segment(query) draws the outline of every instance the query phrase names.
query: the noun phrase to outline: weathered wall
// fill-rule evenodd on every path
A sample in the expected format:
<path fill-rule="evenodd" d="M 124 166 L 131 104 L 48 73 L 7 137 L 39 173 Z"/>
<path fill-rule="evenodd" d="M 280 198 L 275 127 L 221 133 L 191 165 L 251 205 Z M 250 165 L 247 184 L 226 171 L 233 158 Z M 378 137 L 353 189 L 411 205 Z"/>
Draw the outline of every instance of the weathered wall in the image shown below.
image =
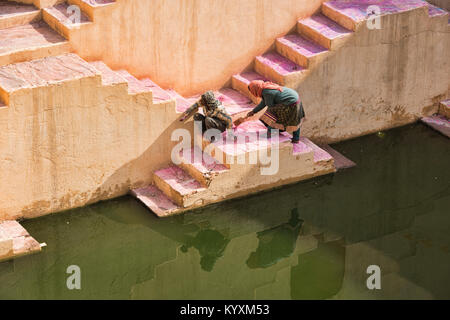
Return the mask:
<path fill-rule="evenodd" d="M 253 61 L 255 56 L 262 53 L 273 44 L 274 38 L 288 32 L 299 18 L 309 16 L 318 9 L 324 0 L 230 0 L 222 1 L 200 0 L 117 0 L 117 6 L 112 10 L 98 10 L 99 16 L 95 20 L 95 27 L 70 40 L 74 49 L 84 58 L 102 60 L 114 68 L 125 68 L 138 77 L 148 76 L 164 88 L 173 88 L 182 94 L 193 94 L 208 89 L 219 89 L 228 81 L 232 75 L 240 72 Z"/>
<path fill-rule="evenodd" d="M 413 122 L 425 115 L 433 114 L 438 111 L 440 101 L 449 96 L 450 76 L 450 62 L 446 53 L 450 50 L 450 30 L 446 16 L 429 18 L 426 8 L 422 8 L 400 14 L 383 16 L 380 30 L 370 30 L 364 26 L 341 48 L 331 54 L 309 74 L 297 88 L 303 100 L 307 116 L 303 129 L 303 134 L 315 141 L 333 142 L 347 139 Z"/>
<path fill-rule="evenodd" d="M 178 121 L 174 103 L 152 104 L 146 99 L 130 96 L 123 87 L 103 87 L 99 79 L 85 78 L 64 83 L 57 83 L 44 88 L 28 89 L 16 95 L 7 108 L 0 108 L 0 128 L 4 134 L 0 135 L 0 221 L 6 219 L 30 218 L 91 203 L 125 194 L 133 186 L 142 186 L 151 182 L 152 173 L 156 168 L 160 168 L 170 163 L 170 154 L 175 143 L 170 142 L 172 131 L 182 125 Z"/>
<path fill-rule="evenodd" d="M 14 100 L 8 108 L 0 108 L 0 219 L 29 218 L 123 195 L 131 188 L 151 183 L 152 172 L 169 164 L 171 150 L 170 135 L 179 125 L 173 104 L 157 105 L 131 98 L 125 92 L 109 91 L 101 86 L 98 78 L 96 81 L 78 80 L 64 84 L 56 84 L 44 89 L 28 90 Z M 298 89 L 303 99 L 307 113 L 303 134 L 317 141 L 337 141 L 415 121 L 419 116 L 437 111 L 438 103 L 448 93 L 449 81 L 449 36 L 447 23 L 440 18 L 429 19 L 425 9 L 382 18 L 382 30 L 360 29 L 344 47 L 332 53 L 299 84 Z M 113 38 L 95 42 L 105 44 L 105 54 L 116 49 L 121 52 L 122 64 L 146 61 L 146 56 L 134 54 L 132 48 L 147 34 L 135 33 L 132 27 L 123 30 L 126 23 L 122 21 L 122 28 L 114 29 L 116 33 L 105 35 Z M 108 40 L 119 38 L 121 33 L 136 37 L 130 44 L 130 51 L 122 51 L 120 43 L 114 49 Z M 154 66 L 171 73 L 173 68 L 165 59 L 174 57 L 169 50 L 161 56 Z M 203 46 L 211 45 L 208 60 L 224 54 L 216 48 L 227 47 L 220 42 L 204 42 Z M 217 60 L 217 68 L 227 65 L 223 60 Z M 184 81 L 182 72 L 173 79 Z M 141 11 L 132 12 L 138 17 Z M 206 75 L 213 75 L 217 70 Z"/>

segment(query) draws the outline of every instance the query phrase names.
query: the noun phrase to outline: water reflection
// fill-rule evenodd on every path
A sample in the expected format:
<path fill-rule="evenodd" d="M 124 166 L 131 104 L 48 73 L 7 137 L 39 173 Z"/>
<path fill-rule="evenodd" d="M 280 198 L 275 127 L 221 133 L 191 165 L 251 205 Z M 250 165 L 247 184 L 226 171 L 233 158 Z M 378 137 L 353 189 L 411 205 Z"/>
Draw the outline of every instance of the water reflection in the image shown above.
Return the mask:
<path fill-rule="evenodd" d="M 25 226 L 38 240 L 48 242 L 44 253 L 0 264 L 0 298 L 79 299 L 83 298 L 142 299 L 267 299 L 450 298 L 450 217 L 447 213 L 450 195 L 450 173 L 448 169 L 450 150 L 447 139 L 420 125 L 388 131 L 382 140 L 375 135 L 339 144 L 337 148 L 359 164 L 357 168 L 247 198 L 208 207 L 189 214 L 161 220 L 150 214 L 139 202 L 127 197 L 25 222 Z M 368 291 L 365 285 L 367 265 L 378 264 L 382 270 L 382 290 L 378 292 Z M 72 264 L 80 265 L 82 275 L 82 291 L 70 291 L 65 287 L 66 267 Z"/>
<path fill-rule="evenodd" d="M 248 267 L 252 269 L 259 268 L 266 268 L 272 266 L 282 259 L 291 256 L 295 249 L 296 243 L 303 221 L 299 219 L 298 209 L 296 208 L 291 211 L 291 217 L 288 222 L 276 227 L 257 233 L 257 237 L 259 242 L 258 247 L 255 251 L 251 253 L 246 263 Z"/>

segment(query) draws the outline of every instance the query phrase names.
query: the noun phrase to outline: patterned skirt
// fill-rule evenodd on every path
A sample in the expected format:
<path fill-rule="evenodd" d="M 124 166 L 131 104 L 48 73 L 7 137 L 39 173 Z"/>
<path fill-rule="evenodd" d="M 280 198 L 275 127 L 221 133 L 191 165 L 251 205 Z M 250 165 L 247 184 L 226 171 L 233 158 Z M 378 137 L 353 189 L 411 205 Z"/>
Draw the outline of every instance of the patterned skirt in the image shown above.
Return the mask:
<path fill-rule="evenodd" d="M 267 124 L 270 127 L 291 133 L 299 129 L 300 127 L 301 119 L 305 117 L 305 114 L 302 103 L 303 102 L 299 101 L 297 103 L 290 105 L 285 105 L 279 104 L 268 108 L 266 112 L 261 116 L 260 120 Z"/>

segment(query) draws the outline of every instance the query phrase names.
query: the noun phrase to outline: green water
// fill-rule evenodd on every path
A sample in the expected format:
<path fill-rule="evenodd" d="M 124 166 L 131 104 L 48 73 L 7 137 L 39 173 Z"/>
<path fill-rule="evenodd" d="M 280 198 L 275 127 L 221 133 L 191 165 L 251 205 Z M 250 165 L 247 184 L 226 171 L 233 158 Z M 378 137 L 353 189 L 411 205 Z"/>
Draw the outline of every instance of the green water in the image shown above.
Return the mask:
<path fill-rule="evenodd" d="M 42 253 L 0 264 L 0 299 L 53 299 L 267 299 L 413 299 L 450 299 L 450 170 L 450 145 L 448 139 L 419 124 L 388 131 L 383 135 L 373 135 L 338 144 L 335 148 L 357 163 L 358 167 L 254 196 L 208 207 L 185 215 L 162 220 L 157 219 L 133 198 L 127 197 L 24 222 L 24 226 L 37 240 L 49 244 Z M 370 291 L 366 285 L 368 265 L 378 265 L 381 269 L 381 290 Z M 68 290 L 66 285 L 68 265 L 78 265 L 81 269 L 81 290 Z"/>

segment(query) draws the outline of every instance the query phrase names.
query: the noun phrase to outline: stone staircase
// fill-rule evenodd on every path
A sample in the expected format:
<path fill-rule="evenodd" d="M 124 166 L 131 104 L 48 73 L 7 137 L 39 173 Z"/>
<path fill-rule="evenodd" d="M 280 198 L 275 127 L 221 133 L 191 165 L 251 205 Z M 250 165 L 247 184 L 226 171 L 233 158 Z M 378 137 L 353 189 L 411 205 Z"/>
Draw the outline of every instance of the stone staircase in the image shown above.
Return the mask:
<path fill-rule="evenodd" d="M 47 87 L 89 85 L 98 87 L 101 92 L 111 92 L 129 99 L 143 99 L 149 104 L 171 103 L 178 114 L 185 111 L 199 96 L 185 98 L 172 90 L 164 90 L 149 79 L 137 79 L 124 70 L 112 70 L 101 61 L 88 62 L 71 52 L 70 40 L 94 26 L 97 19 L 117 3 L 111 0 L 47 0 L 23 0 L 19 2 L 0 2 L 0 101 L 0 111 L 16 105 L 26 105 L 37 91 Z M 179 155 L 180 165 L 172 165 L 154 173 L 154 185 L 137 189 L 131 192 L 159 216 L 167 216 L 216 202 L 241 196 L 335 171 L 333 157 L 304 137 L 299 144 L 292 145 L 286 133 L 268 140 L 261 134 L 267 130 L 259 120 L 252 120 L 237 128 L 235 133 L 240 141 L 230 143 L 225 140 L 211 144 L 203 141 L 193 149 L 185 151 Z M 230 87 L 216 91 L 216 95 L 235 119 L 250 111 L 258 101 L 248 91 L 247 87 L 250 80 L 259 79 L 270 80 L 282 85 L 294 88 L 325 58 L 345 44 L 359 29 L 367 18 L 366 11 L 368 4 L 364 1 L 330 1 L 323 4 L 321 12 L 309 18 L 298 21 L 295 32 L 277 39 L 271 50 L 255 58 L 252 68 L 232 77 Z M 382 5 L 382 14 L 392 14 L 427 6 L 431 17 L 440 17 L 448 13 L 418 0 L 411 0 L 406 3 L 402 1 L 391 1 L 389 5 Z M 252 164 L 235 164 L 239 159 L 255 158 L 262 152 L 279 153 L 279 173 L 272 176 L 261 176 L 260 171 L 264 166 L 259 160 Z M 73 13 L 70 9 L 71 4 L 81 7 L 80 21 L 73 23 Z M 244 139 L 248 134 L 259 138 L 250 142 Z M 192 158 L 193 153 L 200 154 L 200 158 Z"/>
<path fill-rule="evenodd" d="M 213 151 L 207 154 L 200 150 L 206 148 L 205 141 L 196 152 L 199 156 L 197 160 L 192 156 L 196 151 L 190 150 L 183 158 L 179 166 L 172 165 L 154 173 L 154 184 L 145 188 L 136 189 L 131 192 L 161 218 L 215 202 L 221 201 L 287 183 L 335 171 L 333 157 L 327 152 L 321 149 L 305 138 L 297 145 L 291 146 L 286 135 L 280 135 L 278 144 L 265 143 L 225 144 L 219 146 L 213 145 Z M 273 49 L 255 58 L 253 68 L 232 77 L 232 88 L 223 89 L 216 94 L 230 112 L 241 115 L 259 101 L 248 90 L 248 84 L 253 80 L 270 80 L 282 85 L 295 88 L 309 72 L 328 55 L 345 44 L 367 19 L 366 10 L 368 2 L 360 1 L 349 2 L 331 1 L 323 4 L 321 12 L 309 18 L 298 21 L 296 32 L 276 39 Z M 272 149 L 275 146 L 280 153 L 280 158 L 287 162 L 280 163 L 280 170 L 275 179 L 263 178 L 255 170 L 259 165 L 226 165 L 231 158 L 231 163 L 236 163 L 237 157 L 250 158 L 250 154 L 265 148 Z M 407 2 L 395 1 L 395 6 L 391 3 L 381 6 L 382 14 L 400 13 L 413 8 L 428 7 L 430 18 L 448 14 L 444 11 L 422 1 L 413 1 Z M 240 126 L 236 131 L 238 136 L 253 131 L 261 133 L 266 129 L 258 120 Z M 290 168 L 289 175 L 282 171 Z M 192 103 L 196 97 L 187 101 Z M 227 95 L 221 94 L 225 90 Z"/>

